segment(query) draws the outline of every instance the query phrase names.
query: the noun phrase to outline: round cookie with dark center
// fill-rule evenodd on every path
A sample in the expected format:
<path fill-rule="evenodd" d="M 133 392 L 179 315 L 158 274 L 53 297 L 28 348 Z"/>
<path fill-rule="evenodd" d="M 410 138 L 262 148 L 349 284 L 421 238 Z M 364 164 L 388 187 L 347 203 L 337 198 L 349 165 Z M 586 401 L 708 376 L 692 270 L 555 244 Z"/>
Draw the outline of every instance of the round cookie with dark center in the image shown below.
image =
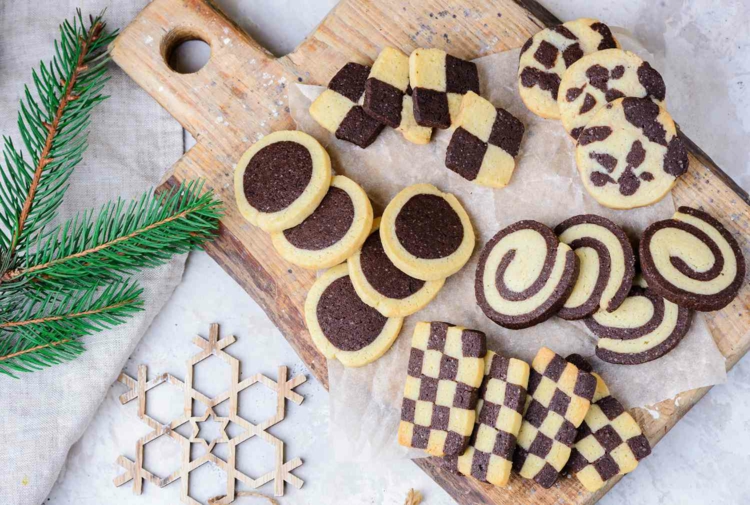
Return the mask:
<path fill-rule="evenodd" d="M 744 256 L 735 238 L 719 221 L 703 211 L 684 206 L 678 208 L 672 219 L 657 222 L 645 229 L 639 248 L 641 270 L 651 289 L 667 299 L 679 305 L 700 311 L 720 310 L 730 304 L 741 288 L 746 269 Z"/>
<path fill-rule="evenodd" d="M 554 229 L 560 241 L 570 246 L 575 252 L 579 261 L 579 273 L 572 292 L 557 315 L 562 318 L 571 320 L 584 318 L 599 310 L 611 312 L 618 308 L 625 299 L 630 289 L 635 271 L 635 256 L 629 240 L 623 230 L 610 220 L 596 215 L 580 215 L 569 218 L 560 224 Z"/>
<path fill-rule="evenodd" d="M 399 334 L 404 318 L 387 318 L 371 307 L 362 302 L 350 281 L 347 264 L 341 264 L 328 270 L 318 278 L 308 293 L 305 304 L 305 319 L 314 344 L 326 358 L 339 360 L 346 367 L 359 367 L 374 361 L 383 355 L 391 346 Z"/>
<path fill-rule="evenodd" d="M 385 253 L 393 264 L 401 271 L 414 278 L 426 281 L 443 279 L 455 273 L 463 267 L 470 257 L 475 245 L 475 236 L 469 217 L 457 198 L 451 194 L 442 192 L 430 184 L 417 184 L 404 189 L 396 195 L 386 208 L 381 219 L 380 236 Z"/>
<path fill-rule="evenodd" d="M 566 70 L 583 56 L 606 49 L 619 47 L 608 26 L 594 19 L 582 18 L 542 30 L 529 39 L 521 49 L 518 73 L 519 93 L 526 106 L 535 114 L 545 118 L 560 119 L 560 112 L 557 101 L 562 77 Z"/>
<path fill-rule="evenodd" d="M 599 338 L 596 353 L 600 359 L 614 364 L 631 365 L 645 363 L 659 358 L 675 348 L 687 333 L 690 327 L 691 313 L 688 308 L 679 306 L 661 297 L 652 289 L 646 287 L 646 283 L 640 280 L 632 288 L 627 298 L 617 310 L 610 312 L 600 310 L 584 321 L 587 327 Z"/>
<path fill-rule="evenodd" d="M 674 122 L 668 112 L 648 98 L 627 98 L 616 99 L 600 109 L 589 122 L 579 137 L 576 152 L 576 163 L 585 188 L 601 205 L 616 209 L 628 209 L 650 205 L 662 199 L 673 187 L 678 177 L 688 170 L 688 155 L 686 145 L 679 137 Z"/>
<path fill-rule="evenodd" d="M 502 327 L 514 329 L 526 328 L 547 320 L 559 310 L 572 291 L 578 275 L 578 259 L 572 249 L 566 244 L 560 242 L 553 231 L 541 223 L 529 219 L 512 224 L 498 233 L 487 243 L 481 253 L 475 279 L 475 293 L 478 304 L 486 316 Z"/>
<path fill-rule="evenodd" d="M 275 232 L 296 226 L 306 219 L 318 206 L 328 191 L 332 175 L 329 155 L 319 142 L 308 134 L 297 131 L 277 131 L 266 136 L 251 147 L 242 155 L 235 168 L 234 177 L 235 198 L 241 214 L 252 224 L 268 232 Z"/>
<path fill-rule="evenodd" d="M 373 224 L 372 232 L 366 240 L 359 251 L 349 257 L 348 262 L 350 278 L 357 293 L 365 303 L 375 308 L 386 317 L 404 317 L 424 308 L 437 294 L 444 284 L 444 279 L 432 281 L 423 281 L 410 276 L 401 271 L 393 264 L 385 253 L 379 233 L 380 223 L 380 218 L 376 218 Z"/>
<path fill-rule="evenodd" d="M 568 133 L 576 140 L 590 119 L 607 103 L 623 97 L 648 98 L 665 108 L 665 84 L 663 78 L 650 64 L 631 52 L 618 49 L 608 49 L 587 55 L 576 62 L 563 74 L 558 95 L 558 104 L 563 125 Z"/>
<path fill-rule="evenodd" d="M 359 249 L 366 239 L 373 222 L 373 212 L 371 204 L 364 190 L 352 180 L 343 176 L 335 176 L 328 192 L 314 212 L 297 226 L 272 234 L 272 243 L 281 256 L 292 263 L 308 269 L 319 269 L 328 268 L 343 262 Z"/>

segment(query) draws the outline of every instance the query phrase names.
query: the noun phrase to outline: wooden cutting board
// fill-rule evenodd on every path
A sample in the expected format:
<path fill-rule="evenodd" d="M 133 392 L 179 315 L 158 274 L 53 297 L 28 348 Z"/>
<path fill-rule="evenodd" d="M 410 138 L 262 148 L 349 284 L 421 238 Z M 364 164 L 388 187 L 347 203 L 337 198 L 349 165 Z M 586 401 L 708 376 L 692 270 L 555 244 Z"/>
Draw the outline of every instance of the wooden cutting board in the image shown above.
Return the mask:
<path fill-rule="evenodd" d="M 466 60 L 518 47 L 532 34 L 559 21 L 534 1 L 524 0 L 377 0 L 343 0 L 293 53 L 278 59 L 268 53 L 207 0 L 153 0 L 120 35 L 111 47 L 114 61 L 165 108 L 191 133 L 198 143 L 171 168 L 168 183 L 203 177 L 227 206 L 219 238 L 207 248 L 210 255 L 245 288 L 264 309 L 320 382 L 327 386 L 327 363 L 314 347 L 303 322 L 303 302 L 315 274 L 288 264 L 276 254 L 267 235 L 245 222 L 234 205 L 232 171 L 240 155 L 262 135 L 277 130 L 295 128 L 287 106 L 287 89 L 295 82 L 324 85 L 348 60 L 370 64 L 383 46 L 396 46 L 407 54 L 417 47 L 438 47 Z M 687 139 L 691 152 L 689 173 L 681 178 L 673 192 L 676 204 L 698 206 L 719 217 L 739 240 L 746 257 L 750 259 L 750 198 L 693 143 Z M 576 479 L 563 479 L 549 491 L 514 476 L 508 489 L 500 489 L 442 471 L 434 459 L 420 459 L 415 462 L 461 504 L 593 504 L 615 483 L 596 493 L 587 493 Z M 706 315 L 713 334 L 730 369 L 750 347 L 750 289 L 746 282 L 738 298 L 726 309 Z M 653 445 L 709 390 L 705 388 L 679 394 L 679 401 L 667 400 L 653 407 L 661 414 L 656 419 L 640 408 L 632 411 Z M 210 61 L 194 74 L 176 74 L 166 62 L 172 49 L 182 41 L 201 38 L 211 46 Z"/>

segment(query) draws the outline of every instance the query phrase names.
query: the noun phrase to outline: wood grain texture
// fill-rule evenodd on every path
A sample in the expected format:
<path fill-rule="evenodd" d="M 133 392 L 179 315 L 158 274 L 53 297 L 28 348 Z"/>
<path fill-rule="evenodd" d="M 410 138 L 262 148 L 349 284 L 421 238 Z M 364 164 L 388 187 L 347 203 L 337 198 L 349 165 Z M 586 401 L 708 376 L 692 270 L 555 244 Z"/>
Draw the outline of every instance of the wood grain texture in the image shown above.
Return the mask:
<path fill-rule="evenodd" d="M 171 168 L 171 183 L 202 177 L 226 204 L 227 212 L 217 241 L 207 251 L 256 299 L 314 374 L 327 387 L 327 363 L 311 343 L 302 314 L 306 294 L 315 275 L 287 263 L 275 253 L 267 235 L 244 221 L 234 206 L 232 171 L 241 154 L 262 135 L 294 126 L 287 105 L 287 87 L 293 82 L 324 85 L 346 61 L 371 63 L 383 46 L 394 46 L 408 53 L 416 47 L 440 47 L 459 57 L 473 58 L 521 46 L 529 36 L 556 19 L 534 0 L 464 0 L 459 4 L 445 0 L 343 0 L 294 52 L 276 60 L 205 0 L 154 0 L 123 32 L 113 44 L 113 59 L 177 119 L 196 139 L 198 143 Z M 680 179 L 672 194 L 677 204 L 701 207 L 719 218 L 739 240 L 746 257 L 750 258 L 750 201 L 745 193 L 687 138 L 691 153 L 689 173 Z M 506 490 L 444 472 L 433 459 L 422 459 L 415 462 L 462 504 L 477 503 L 514 504 L 594 504 L 616 481 L 594 494 L 586 492 L 576 479 L 564 479 L 549 491 L 514 476 Z M 727 308 L 707 315 L 707 321 L 730 369 L 750 347 L 750 289 L 745 282 L 738 298 Z M 705 388 L 680 394 L 678 403 L 670 399 L 655 406 L 661 417 L 655 419 L 641 408 L 632 412 L 653 444 L 657 442 L 709 390 Z M 176 74 L 164 62 L 176 41 L 201 38 L 211 45 L 211 58 L 204 68 L 193 74 Z"/>

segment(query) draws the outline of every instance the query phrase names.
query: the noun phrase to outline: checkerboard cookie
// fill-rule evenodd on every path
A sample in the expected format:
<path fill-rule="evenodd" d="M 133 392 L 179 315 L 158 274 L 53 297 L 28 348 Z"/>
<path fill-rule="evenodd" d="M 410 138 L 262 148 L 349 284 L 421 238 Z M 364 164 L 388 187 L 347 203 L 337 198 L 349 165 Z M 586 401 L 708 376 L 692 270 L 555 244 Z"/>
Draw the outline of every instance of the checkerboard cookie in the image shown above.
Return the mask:
<path fill-rule="evenodd" d="M 466 212 L 458 200 L 454 195 L 442 192 L 430 184 L 417 184 L 404 189 L 396 195 L 386 208 L 381 219 L 380 234 L 384 250 L 389 259 L 398 269 L 412 277 L 427 281 L 443 279 L 455 273 L 463 267 L 469 259 L 474 248 L 475 240 L 473 228 Z"/>
<path fill-rule="evenodd" d="M 381 357 L 391 346 L 399 334 L 403 322 L 403 318 L 387 318 L 359 299 L 349 277 L 347 264 L 342 264 L 328 270 L 316 280 L 308 293 L 305 304 L 305 317 L 307 326 L 315 346 L 326 358 L 339 360 L 344 366 L 351 367 L 363 366 Z"/>
<path fill-rule="evenodd" d="M 357 293 L 364 302 L 377 310 L 386 317 L 404 317 L 414 313 L 426 306 L 435 297 L 442 287 L 445 280 L 424 281 L 414 278 L 399 270 L 388 258 L 383 248 L 379 232 L 380 224 L 380 218 L 376 218 L 373 223 L 372 232 L 359 250 L 349 257 L 348 262 L 350 278 Z"/>
<path fill-rule="evenodd" d="M 515 158 L 518 154 L 525 128 L 519 120 L 502 108 L 496 108 L 489 102 L 470 90 L 462 99 L 460 111 L 454 125 L 456 127 L 446 153 L 446 166 L 466 179 L 481 185 L 498 188 L 505 187 L 509 182 L 515 167 Z"/>
<path fill-rule="evenodd" d="M 365 148 L 373 142 L 383 129 L 384 124 L 365 113 L 362 105 L 366 81 L 370 72 L 370 67 L 350 62 L 340 69 L 336 75 L 330 80 L 328 87 L 311 105 L 309 111 L 311 115 L 319 124 L 332 133 L 339 139 L 350 142 L 360 147 Z"/>
<path fill-rule="evenodd" d="M 310 135 L 297 131 L 277 131 L 266 136 L 251 147 L 241 156 L 235 168 L 234 177 L 235 197 L 239 211 L 250 223 L 268 232 L 280 231 L 300 224 L 316 209 L 328 191 L 332 176 L 330 158 L 325 149 Z"/>
<path fill-rule="evenodd" d="M 731 233 L 716 219 L 704 211 L 684 206 L 678 208 L 672 219 L 656 222 L 646 229 L 640 243 L 640 262 L 643 275 L 652 290 L 676 304 L 700 311 L 720 310 L 730 304 L 740 290 L 745 274 L 745 261 L 741 248 Z"/>
<path fill-rule="evenodd" d="M 463 95 L 470 91 L 480 94 L 478 71 L 474 63 L 456 58 L 439 49 L 428 49 L 420 48 L 413 51 L 409 59 L 409 75 L 414 108 L 414 114 L 417 124 L 427 127 L 442 128 L 449 128 L 457 116 Z"/>
<path fill-rule="evenodd" d="M 485 364 L 486 338 L 482 332 L 467 329 L 440 322 L 418 322 L 414 331 L 408 367 L 398 435 L 400 445 L 422 449 L 434 456 L 457 455 L 463 453 L 468 444 L 475 422 L 478 391 L 482 381 Z"/>
<path fill-rule="evenodd" d="M 577 431 L 588 411 L 596 388 L 596 380 L 590 373 L 584 372 L 549 349 L 542 348 L 533 360 L 529 380 L 528 393 L 523 421 L 518 438 L 513 463 L 513 469 L 526 479 L 532 479 L 545 488 L 551 487 L 556 481 L 560 472 L 568 461 Z"/>
<path fill-rule="evenodd" d="M 575 443 L 567 467 L 591 493 L 601 488 L 610 478 L 632 472 L 641 460 L 651 453 L 651 447 L 636 421 L 610 393 L 602 378 L 598 374 L 592 373 L 596 380 L 596 390 L 591 407 L 578 430 Z"/>
<path fill-rule="evenodd" d="M 469 447 L 459 456 L 446 456 L 444 462 L 446 467 L 453 472 L 472 476 L 483 482 L 488 482 L 497 486 L 505 486 L 508 482 L 512 465 L 512 458 L 522 421 L 522 414 L 525 403 L 529 374 L 529 365 L 521 360 L 505 357 L 488 350 L 485 360 L 484 378 L 476 410 L 477 414 L 476 427 Z"/>

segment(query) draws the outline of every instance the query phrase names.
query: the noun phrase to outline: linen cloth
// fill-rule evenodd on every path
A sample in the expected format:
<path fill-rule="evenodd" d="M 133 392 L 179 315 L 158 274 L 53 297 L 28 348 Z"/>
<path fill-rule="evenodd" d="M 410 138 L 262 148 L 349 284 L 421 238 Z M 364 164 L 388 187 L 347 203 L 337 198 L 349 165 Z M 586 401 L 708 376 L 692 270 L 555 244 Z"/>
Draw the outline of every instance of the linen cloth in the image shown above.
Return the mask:
<path fill-rule="evenodd" d="M 3 505 L 38 505 L 44 502 L 66 459 L 69 449 L 82 435 L 127 359 L 182 277 L 186 255 L 182 255 L 158 268 L 145 271 L 137 277 L 144 290 L 145 309 L 123 325 L 84 339 L 87 350 L 74 361 L 30 374 L 22 374 L 20 380 L 0 377 L 0 500 Z M 94 109 L 89 138 L 89 148 L 73 175 L 59 214 L 60 219 L 69 218 L 78 211 L 99 206 L 118 197 L 129 199 L 158 184 L 164 171 L 179 158 L 183 150 L 182 130 L 178 123 L 115 65 L 111 64 L 111 79 L 103 91 L 112 97 Z M 105 18 L 110 29 L 123 28 L 147 4 L 147 0 L 1 0 L 0 10 L 0 131 L 21 144 L 16 125 L 16 115 L 24 83 L 31 83 L 31 69 L 37 67 L 40 60 L 48 62 L 54 51 L 53 41 L 59 36 L 58 25 L 73 16 L 77 7 L 81 8 L 86 19 L 107 7 Z"/>

